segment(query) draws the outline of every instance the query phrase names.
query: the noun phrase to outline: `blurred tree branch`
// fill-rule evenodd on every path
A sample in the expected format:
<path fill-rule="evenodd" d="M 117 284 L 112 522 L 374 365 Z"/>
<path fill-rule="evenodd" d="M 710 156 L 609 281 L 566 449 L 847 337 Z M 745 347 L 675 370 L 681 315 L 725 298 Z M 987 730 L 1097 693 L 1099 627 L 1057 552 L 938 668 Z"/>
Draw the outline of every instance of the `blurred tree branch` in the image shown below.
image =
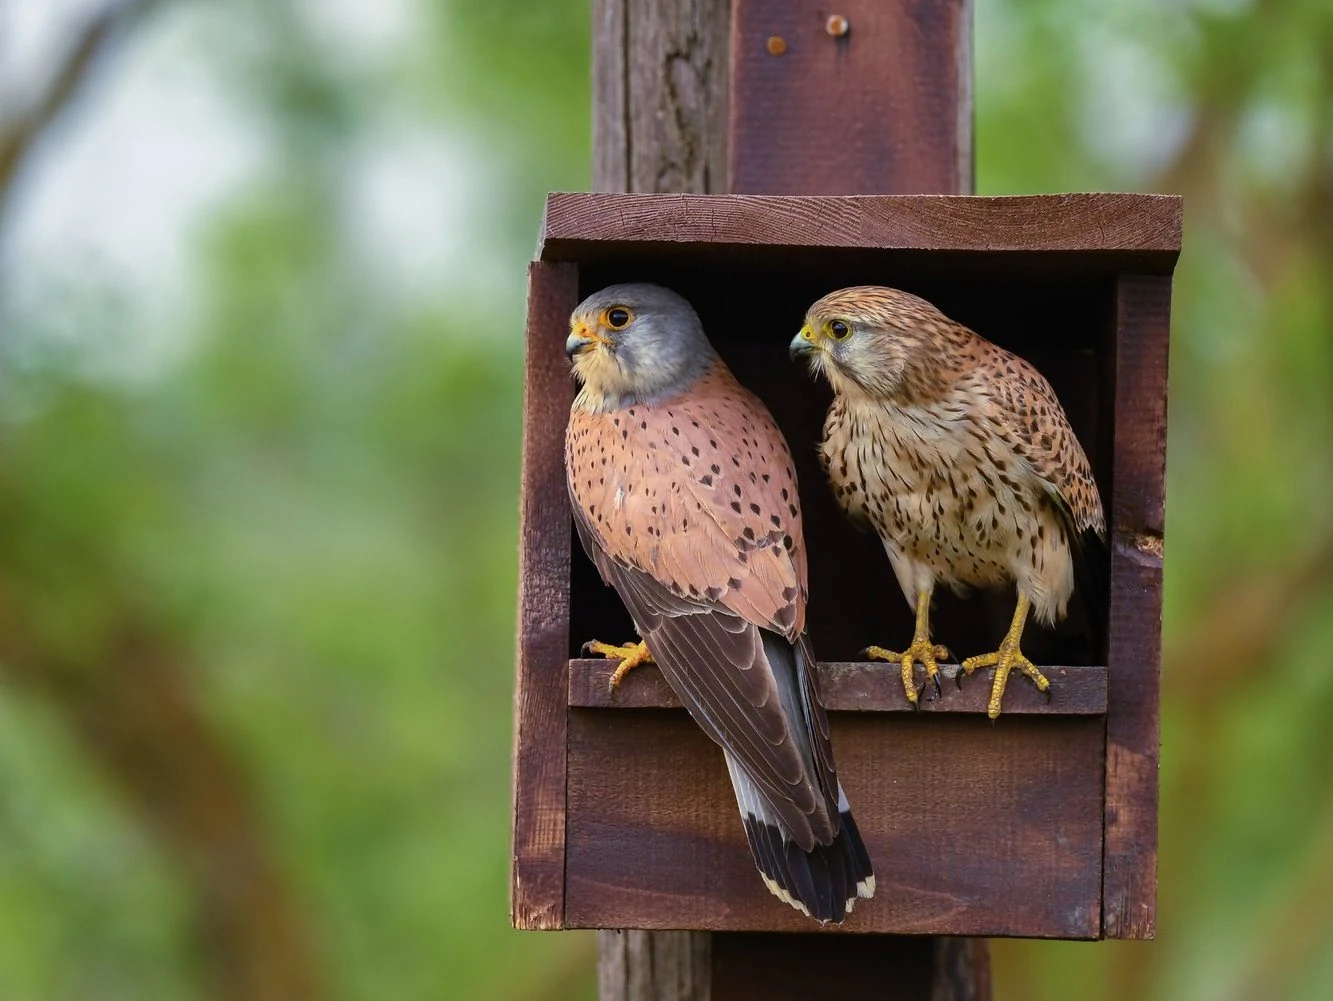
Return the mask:
<path fill-rule="evenodd" d="M 0 122 L 0 229 L 10 194 L 25 162 L 45 132 L 79 93 L 102 55 L 113 41 L 161 0 L 114 0 L 94 15 L 83 25 L 39 96 L 12 120 Z"/>
<path fill-rule="evenodd" d="M 58 651 L 32 627 L 17 582 L 0 580 L 0 670 L 7 679 L 59 706 L 75 734 L 181 862 L 195 903 L 196 939 L 209 978 L 210 996 L 227 1001 L 304 1001 L 322 996 L 312 954 L 274 861 L 266 849 L 246 785 L 229 752 L 193 699 L 183 656 L 146 617 L 110 596 L 109 624 L 86 658 Z"/>

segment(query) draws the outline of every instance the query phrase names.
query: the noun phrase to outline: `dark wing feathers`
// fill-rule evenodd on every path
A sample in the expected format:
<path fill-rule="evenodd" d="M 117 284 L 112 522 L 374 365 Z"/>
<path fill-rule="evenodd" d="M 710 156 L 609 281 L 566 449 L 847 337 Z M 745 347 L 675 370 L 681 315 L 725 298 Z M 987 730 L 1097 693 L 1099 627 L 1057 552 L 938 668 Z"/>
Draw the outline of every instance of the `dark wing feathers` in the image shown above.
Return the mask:
<path fill-rule="evenodd" d="M 840 812 L 837 798 L 839 786 L 836 775 L 828 718 L 819 692 L 815 658 L 808 638 L 802 634 L 794 645 L 795 665 L 803 714 L 806 720 L 811 744 L 811 754 L 818 773 L 820 787 L 826 797 L 826 808 L 831 816 Z"/>

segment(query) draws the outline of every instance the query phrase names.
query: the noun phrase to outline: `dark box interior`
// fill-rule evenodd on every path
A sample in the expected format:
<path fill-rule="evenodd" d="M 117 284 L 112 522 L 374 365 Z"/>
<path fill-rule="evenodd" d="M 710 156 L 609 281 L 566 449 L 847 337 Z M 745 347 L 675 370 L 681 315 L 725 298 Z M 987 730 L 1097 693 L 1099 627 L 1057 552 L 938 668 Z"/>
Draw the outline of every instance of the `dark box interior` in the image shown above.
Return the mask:
<path fill-rule="evenodd" d="M 1110 511 L 1114 292 L 1113 278 L 1021 268 L 975 255 L 954 261 L 898 251 L 807 250 L 779 257 L 748 250 L 690 264 L 659 251 L 580 265 L 579 298 L 617 282 L 650 281 L 675 289 L 694 305 L 712 342 L 740 381 L 762 398 L 781 426 L 796 459 L 810 572 L 809 631 L 821 660 L 850 661 L 870 643 L 900 650 L 911 638 L 914 618 L 876 535 L 855 530 L 836 506 L 816 454 L 831 393 L 825 381 L 812 378 L 804 364 L 788 360 L 787 347 L 810 304 L 833 289 L 858 284 L 886 284 L 925 297 L 952 318 L 1032 363 L 1052 383 L 1094 468 L 1106 510 Z M 1013 615 L 1014 590 L 957 596 L 944 586 L 935 591 L 932 615 L 933 636 L 957 659 L 995 649 Z M 1066 620 L 1053 632 L 1032 624 L 1024 633 L 1024 650 L 1038 664 L 1086 665 L 1105 662 L 1105 607 L 1092 608 L 1077 591 Z M 588 638 L 620 642 L 634 637 L 633 626 L 616 593 L 605 587 L 575 539 L 572 572 L 571 658 Z"/>

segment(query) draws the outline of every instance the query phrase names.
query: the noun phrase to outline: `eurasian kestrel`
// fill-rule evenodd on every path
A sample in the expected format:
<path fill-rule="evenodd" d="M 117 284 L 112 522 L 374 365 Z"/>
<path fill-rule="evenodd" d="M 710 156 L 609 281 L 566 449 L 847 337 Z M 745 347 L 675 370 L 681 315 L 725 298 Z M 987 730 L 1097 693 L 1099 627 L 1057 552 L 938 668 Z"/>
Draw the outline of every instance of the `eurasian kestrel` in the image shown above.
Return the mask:
<path fill-rule="evenodd" d="M 566 348 L 582 386 L 573 404 L 566 440 L 566 469 L 575 520 L 584 549 L 629 609 L 642 641 L 626 647 L 589 643 L 595 651 L 622 659 L 612 685 L 630 668 L 651 658 L 701 728 L 723 748 L 751 851 L 768 888 L 781 899 L 822 922 L 842 920 L 857 900 L 875 892 L 871 864 L 836 776 L 826 716 L 819 697 L 814 657 L 805 630 L 807 575 L 797 487 L 789 448 L 762 402 L 740 386 L 713 349 L 693 308 L 675 292 L 648 283 L 610 286 L 584 300 L 573 313 Z"/>
<path fill-rule="evenodd" d="M 789 351 L 828 378 L 835 395 L 825 423 L 821 454 L 836 498 L 851 520 L 877 531 L 917 621 L 913 641 L 901 654 L 872 646 L 869 655 L 900 663 L 907 699 L 918 703 L 912 665 L 919 661 L 939 689 L 938 658 L 948 655 L 930 639 L 929 610 L 934 585 L 998 587 L 1016 583 L 1017 605 L 1010 628 L 996 652 L 965 659 L 963 673 L 994 664 L 996 675 L 987 711 L 998 717 L 1009 671 L 1016 667 L 1049 696 L 1049 682 L 1020 651 L 1020 640 L 1029 609 L 1048 628 L 1064 616 L 1075 584 L 1075 563 L 1087 569 L 1106 538 L 1103 510 L 1087 459 L 1048 381 L 1029 364 L 948 318 L 927 301 L 896 289 L 867 286 L 834 291 L 812 305 Z"/>

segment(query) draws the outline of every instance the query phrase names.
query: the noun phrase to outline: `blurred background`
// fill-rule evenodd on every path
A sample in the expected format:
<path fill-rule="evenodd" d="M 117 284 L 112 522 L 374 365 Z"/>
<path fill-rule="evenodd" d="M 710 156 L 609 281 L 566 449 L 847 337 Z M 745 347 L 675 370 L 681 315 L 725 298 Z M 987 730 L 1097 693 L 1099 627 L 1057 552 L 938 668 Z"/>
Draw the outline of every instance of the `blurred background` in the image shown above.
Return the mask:
<path fill-rule="evenodd" d="M 508 815 L 524 275 L 547 189 L 587 189 L 590 173 L 588 0 L 472 4 L 445 0 L 131 0 L 0 0 L 0 996 L 8 1001 L 107 999 L 592 999 L 595 946 L 590 934 L 520 935 L 507 928 Z M 1108 189 L 1184 192 L 1187 242 L 1177 275 L 1171 365 L 1159 936 L 1152 944 L 995 942 L 996 999 L 1325 999 L 1333 996 L 1333 226 L 1333 7 L 1323 0 L 1132 0 L 1120 3 L 980 0 L 975 17 L 978 193 Z"/>

